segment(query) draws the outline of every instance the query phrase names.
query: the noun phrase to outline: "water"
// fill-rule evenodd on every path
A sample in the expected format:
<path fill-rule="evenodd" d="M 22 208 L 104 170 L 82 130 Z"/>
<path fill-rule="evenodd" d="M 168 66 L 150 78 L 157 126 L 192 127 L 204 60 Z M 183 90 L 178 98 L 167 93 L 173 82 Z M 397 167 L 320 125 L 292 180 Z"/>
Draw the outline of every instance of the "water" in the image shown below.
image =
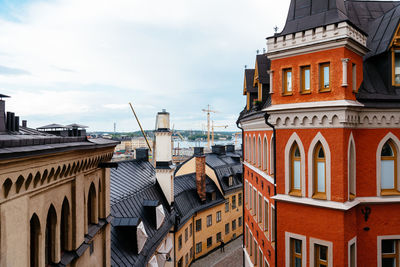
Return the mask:
<path fill-rule="evenodd" d="M 174 149 L 178 148 L 179 147 L 181 149 L 186 149 L 196 147 L 207 147 L 207 141 L 190 141 L 174 140 Z M 237 141 L 236 145 L 234 140 L 221 141 L 219 140 L 214 142 L 215 145 L 225 145 L 235 144 L 235 150 L 236 149 L 240 149 L 241 145 L 241 138 L 238 138 Z"/>

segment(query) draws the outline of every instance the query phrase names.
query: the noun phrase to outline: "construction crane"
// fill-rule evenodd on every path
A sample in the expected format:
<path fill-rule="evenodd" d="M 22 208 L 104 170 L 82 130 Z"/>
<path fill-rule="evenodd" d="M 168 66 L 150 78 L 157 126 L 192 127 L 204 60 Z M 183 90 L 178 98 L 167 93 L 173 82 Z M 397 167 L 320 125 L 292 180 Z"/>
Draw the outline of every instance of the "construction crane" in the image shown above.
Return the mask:
<path fill-rule="evenodd" d="M 218 126 L 214 126 L 214 121 L 212 121 L 212 145 L 214 145 L 214 127 L 216 128 L 220 128 L 220 127 L 225 129 L 229 126 L 228 125 Z"/>
<path fill-rule="evenodd" d="M 237 139 L 238 135 L 239 135 L 243 134 L 240 132 L 236 132 L 234 133 L 235 135 L 235 147 L 237 144 Z"/>
<path fill-rule="evenodd" d="M 210 148 L 210 113 L 216 113 L 218 112 L 210 109 L 210 105 L 208 103 L 207 108 L 208 109 L 202 109 L 202 111 L 207 113 L 207 146 L 209 150 Z"/>
<path fill-rule="evenodd" d="M 133 108 L 132 104 L 129 101 L 129 104 L 134 115 L 136 119 L 142 133 L 143 137 L 144 137 L 147 144 L 150 152 L 152 152 L 152 150 L 149 143 L 146 135 L 145 132 L 144 132 L 139 120 L 136 114 L 136 113 Z"/>

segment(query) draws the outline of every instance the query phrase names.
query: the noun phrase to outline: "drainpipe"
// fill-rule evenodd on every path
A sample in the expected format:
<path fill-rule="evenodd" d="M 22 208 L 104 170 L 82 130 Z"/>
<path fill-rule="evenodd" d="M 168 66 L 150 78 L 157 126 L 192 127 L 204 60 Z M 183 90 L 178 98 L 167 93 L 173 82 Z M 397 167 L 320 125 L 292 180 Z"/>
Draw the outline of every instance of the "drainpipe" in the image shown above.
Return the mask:
<path fill-rule="evenodd" d="M 244 169 L 244 164 L 242 163 L 242 206 L 242 233 L 243 239 L 242 246 L 243 250 L 242 254 L 243 260 L 243 266 L 245 266 L 245 255 L 244 251 L 245 247 L 245 212 L 244 208 L 245 204 L 245 191 L 244 184 L 245 186 L 244 177 L 245 172 Z M 238 128 L 241 129 L 242 133 L 242 157 L 244 161 L 244 151 L 243 147 L 244 143 L 244 130 L 243 128 L 239 126 L 239 119 L 236 123 Z"/>
<path fill-rule="evenodd" d="M 270 127 L 273 129 L 274 143 L 273 141 L 274 155 L 273 154 L 274 162 L 274 167 L 273 165 L 274 171 L 274 197 L 276 194 L 276 175 L 277 177 L 276 168 L 276 139 L 277 139 L 275 126 L 268 122 L 268 118 L 270 117 L 270 114 L 266 113 L 264 115 L 265 123 Z M 275 239 L 275 267 L 277 267 L 277 251 L 278 247 L 277 236 L 277 215 L 276 217 L 277 211 L 277 201 L 275 201 L 275 212 L 274 221 L 275 227 L 274 231 Z"/>

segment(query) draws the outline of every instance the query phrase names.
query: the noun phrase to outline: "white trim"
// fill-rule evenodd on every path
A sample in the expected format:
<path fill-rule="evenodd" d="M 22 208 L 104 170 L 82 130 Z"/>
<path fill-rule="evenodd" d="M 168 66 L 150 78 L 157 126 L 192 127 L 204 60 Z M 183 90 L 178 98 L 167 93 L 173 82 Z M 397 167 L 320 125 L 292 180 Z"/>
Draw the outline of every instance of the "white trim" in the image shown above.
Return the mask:
<path fill-rule="evenodd" d="M 400 202 L 400 196 L 382 196 L 378 197 L 359 197 L 354 200 L 356 200 L 360 203 L 398 203 Z"/>
<path fill-rule="evenodd" d="M 315 199 L 311 198 L 303 198 L 287 195 L 282 194 L 278 194 L 274 196 L 273 195 L 272 199 L 279 201 L 289 202 L 299 204 L 315 206 L 326 208 L 341 210 L 348 210 L 354 207 L 360 203 L 357 199 L 356 199 L 352 201 L 348 201 L 343 203 L 334 201 L 322 200 Z"/>
<path fill-rule="evenodd" d="M 264 197 L 264 201 L 263 205 L 264 209 L 263 226 L 264 235 L 266 236 L 268 241 L 270 240 L 270 231 L 271 233 L 270 222 L 271 218 L 270 213 L 270 202 L 268 198 Z M 268 231 L 265 230 L 265 203 L 266 201 L 268 206 L 267 209 L 268 216 L 267 221 Z"/>
<path fill-rule="evenodd" d="M 322 240 L 310 237 L 310 266 L 314 266 L 314 245 L 316 244 L 326 246 L 328 247 L 328 267 L 333 267 L 333 243 L 329 241 Z"/>
<path fill-rule="evenodd" d="M 252 215 L 253 207 L 253 187 L 251 183 L 249 181 L 249 210 L 251 215 Z"/>
<path fill-rule="evenodd" d="M 274 220 L 272 220 L 273 215 L 275 219 L 276 215 L 274 211 L 275 211 L 275 207 L 271 202 L 270 207 L 271 207 L 270 210 L 270 218 L 271 216 L 270 222 L 271 220 L 270 228 L 271 242 L 275 242 L 276 241 L 276 237 L 277 236 L 274 236 L 274 232 L 275 232 L 276 226 L 274 222 Z M 274 239 L 273 237 L 275 237 Z M 273 226 L 275 227 L 272 227 Z M 272 229 L 273 228 L 275 229 Z"/>
<path fill-rule="evenodd" d="M 264 259 L 264 263 L 268 264 L 267 265 L 263 267 L 270 267 L 270 265 L 268 260 L 265 256 Z"/>
<path fill-rule="evenodd" d="M 348 85 L 348 78 L 347 67 L 349 60 L 349 58 L 343 58 L 341 59 L 342 63 L 342 85 L 340 86 L 347 87 Z"/>
<path fill-rule="evenodd" d="M 252 162 L 255 166 L 256 162 L 256 159 L 257 155 L 256 146 L 257 142 L 256 144 L 256 136 L 257 135 L 253 134 L 253 138 L 251 139 L 253 139 L 252 148 Z"/>
<path fill-rule="evenodd" d="M 270 142 L 270 151 L 269 156 L 270 154 L 269 160 L 270 158 L 269 163 L 270 163 L 269 174 L 271 174 L 275 175 L 274 164 L 274 153 L 273 148 L 274 150 L 273 142 L 274 136 L 272 133 L 271 138 L 269 144 Z M 274 182 L 271 183 L 274 184 Z"/>
<path fill-rule="evenodd" d="M 381 244 L 382 240 L 393 239 L 400 240 L 400 235 L 388 235 L 384 236 L 377 236 L 377 267 L 382 267 L 381 256 L 382 258 L 381 251 Z"/>
<path fill-rule="evenodd" d="M 324 150 L 325 154 L 325 160 L 326 164 L 325 168 L 326 174 L 325 180 L 326 179 L 325 183 L 326 189 L 326 196 L 327 200 L 331 200 L 331 154 L 329 146 L 326 140 L 321 133 L 319 131 L 312 141 L 309 147 L 308 154 L 308 197 L 312 197 L 314 192 L 313 191 L 314 176 L 313 173 L 314 167 L 313 169 L 314 159 L 313 161 L 314 154 L 314 150 L 317 143 L 320 142 Z"/>
<path fill-rule="evenodd" d="M 291 238 L 299 240 L 303 241 L 302 242 L 302 266 L 306 266 L 307 260 L 307 251 L 306 236 L 288 232 L 285 232 L 285 265 L 286 267 L 290 267 L 290 244 L 290 240 Z"/>
<path fill-rule="evenodd" d="M 277 111 L 295 109 L 309 108 L 328 107 L 364 107 L 364 105 L 357 101 L 349 100 L 335 100 L 331 101 L 327 101 L 305 102 L 296 103 L 284 104 L 280 104 L 272 105 L 262 110 L 265 111 Z"/>
<path fill-rule="evenodd" d="M 257 167 L 262 169 L 262 141 L 261 136 L 259 133 L 257 140 L 258 147 L 257 152 Z"/>
<path fill-rule="evenodd" d="M 253 244 L 254 246 L 254 256 L 258 258 L 256 260 L 254 257 L 255 263 L 254 261 L 255 265 L 257 265 L 259 258 L 259 254 L 258 256 L 259 250 L 259 248 L 257 240 L 255 236 L 253 234 L 253 239 L 255 244 Z"/>
<path fill-rule="evenodd" d="M 391 132 L 390 132 L 383 138 L 382 138 L 378 145 L 376 152 L 376 174 L 377 180 L 376 178 L 377 188 L 377 196 L 381 196 L 381 153 L 383 146 L 389 139 L 393 140 L 394 146 L 395 144 L 395 149 L 397 149 L 397 167 L 398 165 L 397 172 L 397 179 L 400 180 L 399 170 L 400 162 L 400 155 L 399 157 L 400 149 L 400 140 Z M 397 188 L 397 190 L 400 190 L 400 183 L 398 183 Z"/>
<path fill-rule="evenodd" d="M 268 150 L 269 149 L 268 144 L 268 139 L 266 134 L 264 134 L 263 141 L 263 149 L 262 166 L 262 170 L 268 173 L 268 159 L 269 155 Z"/>
<path fill-rule="evenodd" d="M 260 224 L 259 220 L 260 212 L 260 205 L 259 200 L 260 202 L 260 196 L 262 201 L 263 197 L 262 193 L 258 191 L 258 195 L 257 200 L 258 204 L 257 209 L 258 209 L 257 218 L 256 217 L 257 224 Z M 263 222 L 263 206 L 264 206 L 262 202 L 261 204 L 261 225 Z M 263 229 L 263 228 L 264 227 L 260 228 Z"/>
<path fill-rule="evenodd" d="M 357 166 L 356 162 L 356 148 L 354 138 L 352 133 L 351 131 L 348 143 L 347 161 L 348 173 L 348 198 L 350 201 L 350 182 L 351 184 L 350 177 L 350 169 L 351 171 L 350 165 L 353 164 L 355 165 L 354 168 L 354 172 L 353 176 L 355 181 L 354 182 L 354 193 L 356 196 L 356 186 L 357 182 L 356 175 L 356 166 Z M 350 162 L 350 156 L 351 144 L 353 144 L 354 152 L 354 162 Z"/>
<path fill-rule="evenodd" d="M 255 172 L 259 175 L 265 179 L 270 183 L 274 185 L 274 179 L 270 176 L 268 175 L 264 172 L 255 167 L 250 163 L 246 161 L 244 161 L 243 164 L 254 172 Z"/>
<path fill-rule="evenodd" d="M 350 267 L 351 265 L 351 251 L 350 249 L 352 244 L 356 245 L 355 246 L 355 267 L 357 267 L 357 236 L 354 237 L 354 238 L 348 241 L 348 266 Z"/>
<path fill-rule="evenodd" d="M 285 166 L 285 194 L 289 194 L 290 192 L 290 178 L 291 180 L 290 173 L 290 165 L 291 161 L 290 156 L 290 152 L 294 142 L 296 142 L 298 146 L 300 151 L 301 163 L 301 194 L 304 198 L 306 193 L 305 187 L 306 189 L 305 168 L 306 165 L 305 160 L 306 156 L 303 144 L 300 139 L 296 132 L 294 132 L 289 139 L 286 144 L 285 149 L 285 162 L 284 160 Z"/>
<path fill-rule="evenodd" d="M 247 251 L 246 248 L 243 248 L 243 249 L 245 256 L 245 261 L 244 266 L 247 267 L 252 267 L 254 266 L 251 260 L 250 256 Z"/>

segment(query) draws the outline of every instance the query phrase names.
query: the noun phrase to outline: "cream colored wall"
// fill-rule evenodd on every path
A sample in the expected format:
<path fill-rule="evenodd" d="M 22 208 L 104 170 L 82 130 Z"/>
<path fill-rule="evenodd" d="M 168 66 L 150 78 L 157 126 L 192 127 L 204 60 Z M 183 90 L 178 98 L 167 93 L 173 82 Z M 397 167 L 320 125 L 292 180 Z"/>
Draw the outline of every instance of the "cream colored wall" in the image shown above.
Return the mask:
<path fill-rule="evenodd" d="M 30 219 L 34 213 L 39 217 L 41 232 L 39 254 L 40 266 L 44 266 L 44 246 L 46 222 L 47 215 L 50 205 L 54 206 L 57 216 L 55 248 L 54 252 L 55 263 L 61 259 L 59 242 L 61 211 L 64 198 L 68 199 L 70 210 L 70 224 L 69 249 L 73 250 L 78 248 L 84 241 L 84 236 L 87 231 L 86 212 L 87 195 L 91 182 L 95 182 L 96 193 L 101 205 L 99 217 L 104 218 L 110 215 L 109 186 L 109 171 L 97 168 L 98 162 L 110 160 L 114 149 L 110 148 L 63 153 L 19 159 L 0 161 L 0 249 L 1 253 L 0 266 L 29 266 L 30 259 Z M 110 242 L 109 225 L 94 237 L 95 250 L 91 257 L 85 256 L 89 250 L 75 263 L 81 266 L 110 266 L 110 245 L 105 242 Z M 9 194 L 5 197 L 4 182 L 9 178 L 12 182 Z M 52 169 L 56 172 L 59 167 L 61 175 L 49 177 Z M 101 183 L 102 189 L 99 196 L 99 180 Z M 61 171 L 65 165 L 65 172 Z"/>
<path fill-rule="evenodd" d="M 183 265 L 181 266 L 189 266 L 193 259 L 190 255 L 190 248 L 193 247 L 193 254 L 195 250 L 195 246 L 193 243 L 193 236 L 195 228 L 192 220 L 193 216 L 175 233 L 175 253 L 176 257 L 175 258 L 176 262 L 175 265 L 177 266 L 179 260 L 182 256 L 183 261 Z M 182 235 L 182 248 L 180 251 L 178 248 L 178 241 L 179 235 Z M 185 242 L 185 229 L 188 229 L 188 238 L 187 242 Z M 186 252 L 188 255 L 188 265 L 185 265 L 185 258 Z M 190 236 L 190 232 L 189 227 L 190 227 L 190 223 L 192 223 L 192 236 Z"/>

